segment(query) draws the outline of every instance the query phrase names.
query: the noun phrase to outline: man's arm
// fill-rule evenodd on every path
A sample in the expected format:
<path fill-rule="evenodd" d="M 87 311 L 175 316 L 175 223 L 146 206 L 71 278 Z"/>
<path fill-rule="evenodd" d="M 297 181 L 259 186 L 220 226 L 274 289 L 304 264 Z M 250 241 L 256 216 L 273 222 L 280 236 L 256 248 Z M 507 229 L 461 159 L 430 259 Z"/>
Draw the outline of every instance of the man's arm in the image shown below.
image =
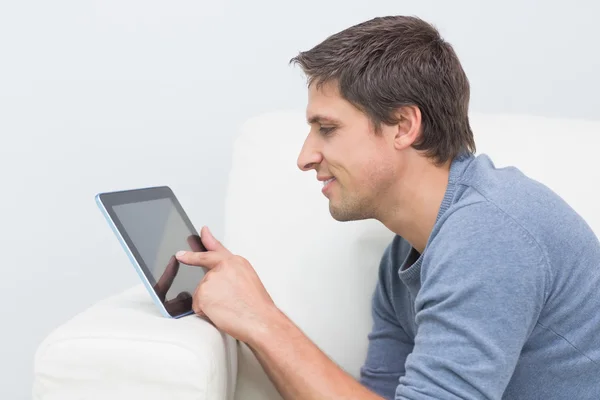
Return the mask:
<path fill-rule="evenodd" d="M 360 387 L 356 385 L 356 381 L 335 365 L 315 346 L 311 343 L 289 319 L 277 312 L 271 320 L 281 323 L 265 324 L 264 333 L 260 333 L 250 347 L 279 392 L 287 399 L 301 399 L 324 398 L 325 393 L 329 394 L 328 398 L 367 399 L 378 398 L 375 394 L 388 398 L 393 398 L 399 379 L 405 372 L 404 366 L 407 356 L 412 350 L 414 343 L 400 324 L 391 303 L 393 274 L 397 274 L 399 266 L 395 260 L 404 260 L 411 246 L 406 243 L 400 243 L 398 238 L 386 248 L 380 263 L 378 281 L 372 299 L 373 328 L 369 335 L 369 344 L 366 361 L 361 370 Z M 295 350 L 309 366 L 307 371 L 295 367 L 304 362 L 293 359 Z M 286 373 L 277 363 L 290 368 L 291 375 Z M 297 384 L 290 384 L 298 376 L 302 380 Z M 283 345 L 275 345 L 279 340 L 283 340 Z M 302 350 L 302 346 L 306 346 L 307 351 Z M 291 350 L 284 347 L 290 346 Z"/>
<path fill-rule="evenodd" d="M 264 336 L 257 336 L 256 345 L 250 347 L 279 392 L 287 399 L 339 398 L 348 399 L 370 399 L 393 398 L 399 379 L 405 372 L 404 366 L 407 356 L 412 350 L 414 343 L 400 324 L 392 306 L 393 276 L 397 274 L 399 266 L 396 260 L 404 260 L 411 248 L 409 244 L 396 237 L 393 243 L 387 247 L 381 259 L 378 280 L 372 299 L 372 310 L 373 326 L 369 336 L 369 343 L 366 362 L 361 369 L 361 378 L 358 387 L 355 380 L 331 362 L 317 347 L 313 345 L 287 317 L 278 314 L 272 319 L 280 321 L 281 325 L 267 323 Z M 297 369 L 296 365 L 308 364 L 307 369 Z M 283 345 L 273 345 L 283 339 Z M 298 361 L 291 357 L 303 357 Z M 289 373 L 285 374 L 285 367 L 289 368 Z M 299 383 L 289 385 L 295 380 Z"/>
<path fill-rule="evenodd" d="M 271 380 L 281 395 L 287 400 L 296 399 L 300 400 L 327 399 L 370 400 L 381 400 L 383 399 L 363 386 L 333 362 L 314 344 L 306 337 L 296 325 L 278 310 L 274 309 L 270 317 L 266 318 L 262 328 L 248 344 Z"/>

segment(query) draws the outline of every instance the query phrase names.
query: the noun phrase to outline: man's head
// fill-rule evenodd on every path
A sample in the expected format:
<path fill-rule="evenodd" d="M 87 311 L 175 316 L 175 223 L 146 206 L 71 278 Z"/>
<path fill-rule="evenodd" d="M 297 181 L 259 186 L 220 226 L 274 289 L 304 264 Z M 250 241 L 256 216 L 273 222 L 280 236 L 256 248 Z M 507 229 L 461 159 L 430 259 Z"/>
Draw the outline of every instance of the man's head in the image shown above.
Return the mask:
<path fill-rule="evenodd" d="M 424 160 L 434 167 L 446 167 L 453 158 L 462 153 L 475 151 L 475 145 L 468 119 L 469 85 L 467 78 L 452 47 L 441 38 L 437 30 L 426 22 L 414 17 L 394 16 L 373 19 L 351 27 L 332 36 L 308 51 L 302 52 L 290 61 L 300 65 L 308 78 L 309 94 L 307 116 L 311 129 L 298 159 L 298 166 L 304 170 L 316 169 L 318 178 L 336 177 L 335 181 L 325 187 L 325 194 L 330 200 L 330 211 L 337 220 L 353 220 L 377 217 L 393 189 L 396 193 L 405 175 L 418 173 Z"/>

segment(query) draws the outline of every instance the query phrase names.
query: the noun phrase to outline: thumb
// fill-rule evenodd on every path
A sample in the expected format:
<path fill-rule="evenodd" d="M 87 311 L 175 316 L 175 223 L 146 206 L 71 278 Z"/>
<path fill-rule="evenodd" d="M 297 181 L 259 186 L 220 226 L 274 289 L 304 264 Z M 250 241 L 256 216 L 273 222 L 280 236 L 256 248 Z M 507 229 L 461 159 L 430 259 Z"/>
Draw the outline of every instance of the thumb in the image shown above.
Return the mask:
<path fill-rule="evenodd" d="M 208 227 L 204 226 L 201 231 L 201 238 L 202 242 L 207 250 L 210 251 L 224 252 L 228 254 L 232 253 L 227 249 L 213 236 Z"/>

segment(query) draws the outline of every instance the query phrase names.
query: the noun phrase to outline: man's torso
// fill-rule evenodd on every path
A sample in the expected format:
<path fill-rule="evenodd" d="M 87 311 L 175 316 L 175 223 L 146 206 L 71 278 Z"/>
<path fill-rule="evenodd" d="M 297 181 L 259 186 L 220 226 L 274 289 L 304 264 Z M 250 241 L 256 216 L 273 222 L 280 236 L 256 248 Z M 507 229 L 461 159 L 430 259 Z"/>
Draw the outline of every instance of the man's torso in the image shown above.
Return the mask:
<path fill-rule="evenodd" d="M 464 161 L 443 207 L 427 247 L 421 256 L 401 237 L 396 237 L 382 258 L 379 296 L 389 304 L 381 306 L 384 311 L 374 312 L 375 327 L 370 339 L 373 344 L 380 337 L 385 346 L 371 346 L 363 372 L 363 382 L 370 387 L 378 379 L 387 379 L 388 383 L 380 386 L 380 391 L 390 391 L 404 373 L 402 358 L 413 350 L 419 327 L 419 312 L 426 316 L 435 312 L 435 293 L 446 290 L 444 282 L 435 281 L 439 260 L 434 253 L 452 250 L 453 237 L 460 235 L 464 227 L 458 216 L 468 215 L 470 209 L 481 213 L 481 219 L 471 218 L 473 223 L 481 225 L 480 248 L 486 248 L 487 257 L 498 257 L 496 264 L 503 268 L 502 259 L 514 264 L 518 254 L 531 254 L 531 261 L 525 260 L 521 268 L 540 269 L 537 273 L 526 270 L 522 281 L 504 288 L 500 278 L 493 304 L 470 305 L 471 315 L 460 315 L 465 326 L 449 325 L 447 335 L 461 335 L 461 330 L 470 331 L 469 320 L 486 319 L 498 330 L 498 335 L 511 335 L 521 312 L 525 321 L 533 320 L 503 394 L 505 399 L 525 399 L 600 398 L 600 243 L 585 222 L 560 198 L 545 187 L 523 175 L 516 169 L 495 169 L 486 156 Z M 494 368 L 495 358 L 500 357 L 503 349 L 485 348 L 485 331 L 479 344 L 475 338 L 452 351 L 459 352 L 466 346 L 482 346 L 480 359 L 470 361 L 471 365 L 456 365 L 456 386 L 469 385 L 464 375 L 477 375 L 479 370 Z M 470 262 L 456 268 L 454 287 L 464 280 L 466 285 L 472 284 L 472 291 L 495 287 L 484 281 L 488 278 L 485 268 L 478 268 L 478 259 L 466 257 Z M 513 297 L 513 290 L 529 307 L 521 310 Z M 529 284 L 532 294 L 537 290 L 542 291 L 535 301 L 527 301 Z M 494 319 L 510 314 L 510 325 Z M 425 300 L 420 297 L 422 284 L 429 290 Z M 503 297 L 513 310 L 503 310 Z M 435 362 L 431 362 L 431 370 L 423 373 L 435 374 Z M 501 274 L 496 271 L 488 279 L 498 279 Z M 523 238 L 507 240 L 507 234 Z M 402 336 L 401 340 L 390 339 L 392 335 Z M 507 266 L 507 274 L 516 273 Z M 388 354 L 382 355 L 382 348 L 387 349 Z M 398 354 L 398 360 L 394 361 L 393 354 Z M 452 301 L 450 293 L 445 301 Z M 532 276 L 540 277 L 535 283 Z M 482 398 L 486 388 L 481 388 Z"/>

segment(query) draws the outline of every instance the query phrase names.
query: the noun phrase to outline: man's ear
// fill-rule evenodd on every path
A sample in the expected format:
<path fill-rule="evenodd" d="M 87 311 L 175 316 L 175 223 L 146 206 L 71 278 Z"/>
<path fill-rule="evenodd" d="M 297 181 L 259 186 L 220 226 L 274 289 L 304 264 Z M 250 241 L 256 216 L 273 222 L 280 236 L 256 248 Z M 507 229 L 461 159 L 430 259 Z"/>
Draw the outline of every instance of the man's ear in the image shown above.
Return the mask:
<path fill-rule="evenodd" d="M 394 139 L 394 144 L 396 149 L 401 150 L 405 149 L 413 145 L 413 144 L 418 138 L 421 132 L 421 113 L 419 107 L 412 105 L 406 105 L 408 106 L 403 106 L 398 109 L 396 115 L 398 122 L 396 126 L 396 131 Z"/>

